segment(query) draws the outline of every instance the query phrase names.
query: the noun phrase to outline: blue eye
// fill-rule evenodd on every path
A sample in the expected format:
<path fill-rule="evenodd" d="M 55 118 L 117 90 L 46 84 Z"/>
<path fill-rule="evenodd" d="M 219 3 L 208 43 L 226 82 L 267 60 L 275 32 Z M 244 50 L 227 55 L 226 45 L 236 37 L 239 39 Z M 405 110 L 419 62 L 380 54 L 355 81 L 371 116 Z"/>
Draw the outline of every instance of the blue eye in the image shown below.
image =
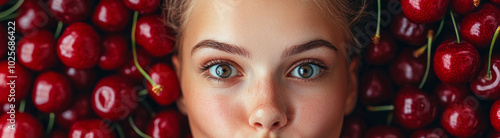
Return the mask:
<path fill-rule="evenodd" d="M 291 76 L 297 77 L 300 78 L 304 78 L 304 79 L 316 77 L 320 72 L 322 68 L 317 65 L 311 64 L 303 64 L 294 68 L 292 72 L 291 71 Z"/>
<path fill-rule="evenodd" d="M 209 67 L 209 71 L 210 75 L 215 77 L 218 78 L 227 78 L 232 77 L 238 74 L 238 72 L 234 67 L 234 66 L 227 64 L 220 64 Z"/>

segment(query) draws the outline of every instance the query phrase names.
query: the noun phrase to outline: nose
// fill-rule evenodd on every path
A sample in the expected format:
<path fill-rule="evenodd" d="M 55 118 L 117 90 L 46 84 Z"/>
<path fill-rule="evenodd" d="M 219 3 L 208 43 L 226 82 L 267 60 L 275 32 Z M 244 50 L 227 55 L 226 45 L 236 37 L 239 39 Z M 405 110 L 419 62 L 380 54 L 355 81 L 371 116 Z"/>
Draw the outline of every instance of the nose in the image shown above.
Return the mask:
<path fill-rule="evenodd" d="M 288 119 L 284 104 L 285 96 L 279 96 L 279 92 L 276 89 L 275 83 L 269 82 L 264 82 L 259 84 L 253 89 L 251 98 L 253 102 L 250 103 L 251 111 L 248 119 L 250 126 L 260 131 L 273 131 L 278 130 L 286 126 Z"/>

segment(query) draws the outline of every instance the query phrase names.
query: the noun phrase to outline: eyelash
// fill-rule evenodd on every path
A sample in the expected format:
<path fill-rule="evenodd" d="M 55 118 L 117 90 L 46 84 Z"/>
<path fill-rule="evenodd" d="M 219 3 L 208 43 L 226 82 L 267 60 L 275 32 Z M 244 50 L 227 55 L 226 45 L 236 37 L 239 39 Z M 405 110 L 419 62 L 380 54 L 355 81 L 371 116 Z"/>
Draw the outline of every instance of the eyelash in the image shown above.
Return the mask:
<path fill-rule="evenodd" d="M 219 78 L 211 76 L 207 71 L 213 66 L 223 64 L 229 65 L 233 66 L 230 61 L 222 59 L 213 59 L 204 64 L 201 64 L 201 68 L 200 66 L 199 69 L 200 73 L 203 73 L 203 77 L 204 77 L 209 80 L 213 80 L 219 82 L 230 81 L 230 79 L 234 78 L 234 77 L 223 79 L 224 78 Z"/>
<path fill-rule="evenodd" d="M 298 79 L 305 82 L 314 81 L 318 80 L 325 76 L 325 72 L 329 70 L 329 67 L 320 60 L 316 59 L 304 59 L 299 61 L 294 64 L 293 64 L 292 68 L 288 71 L 287 76 L 289 76 L 290 72 L 294 70 L 296 68 L 300 66 L 310 64 L 318 66 L 321 70 L 321 71 L 316 77 L 312 78 L 305 78 L 307 79 L 299 78 L 292 78 L 294 79 Z"/>

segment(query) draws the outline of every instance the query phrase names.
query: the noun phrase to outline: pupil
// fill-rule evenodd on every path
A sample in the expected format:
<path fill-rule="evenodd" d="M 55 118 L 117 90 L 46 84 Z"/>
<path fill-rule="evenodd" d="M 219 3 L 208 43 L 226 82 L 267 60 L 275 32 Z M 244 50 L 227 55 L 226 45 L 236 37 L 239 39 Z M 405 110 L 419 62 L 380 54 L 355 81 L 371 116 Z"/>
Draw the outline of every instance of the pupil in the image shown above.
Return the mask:
<path fill-rule="evenodd" d="M 310 65 L 302 65 L 304 66 L 300 66 L 299 71 L 299 75 L 304 78 L 310 78 L 313 73 L 312 68 Z"/>
<path fill-rule="evenodd" d="M 216 69 L 216 74 L 221 78 L 226 78 L 230 76 L 231 72 L 231 70 L 229 66 L 227 65 L 219 65 Z"/>

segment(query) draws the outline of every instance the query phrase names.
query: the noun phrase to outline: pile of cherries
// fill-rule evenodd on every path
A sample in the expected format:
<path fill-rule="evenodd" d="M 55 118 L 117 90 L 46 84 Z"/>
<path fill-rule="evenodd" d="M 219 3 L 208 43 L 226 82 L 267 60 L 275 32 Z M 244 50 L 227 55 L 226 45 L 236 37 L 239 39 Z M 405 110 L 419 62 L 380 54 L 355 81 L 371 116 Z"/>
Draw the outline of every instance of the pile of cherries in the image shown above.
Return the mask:
<path fill-rule="evenodd" d="M 342 133 L 342 138 L 356 138 L 363 137 L 367 138 L 408 137 L 416 138 L 477 137 L 500 137 L 500 45 L 498 34 L 500 30 L 500 0 L 404 0 L 394 1 L 390 0 L 382 1 L 372 1 L 374 21 L 378 21 L 377 27 L 367 27 L 366 32 L 374 32 L 368 46 L 363 49 L 363 65 L 361 71 L 359 87 L 359 96 L 357 108 L 351 115 L 345 118 Z M 396 1 L 399 5 L 399 13 L 380 15 L 386 11 L 392 10 Z M 381 29 L 380 20 L 390 21 Z"/>

